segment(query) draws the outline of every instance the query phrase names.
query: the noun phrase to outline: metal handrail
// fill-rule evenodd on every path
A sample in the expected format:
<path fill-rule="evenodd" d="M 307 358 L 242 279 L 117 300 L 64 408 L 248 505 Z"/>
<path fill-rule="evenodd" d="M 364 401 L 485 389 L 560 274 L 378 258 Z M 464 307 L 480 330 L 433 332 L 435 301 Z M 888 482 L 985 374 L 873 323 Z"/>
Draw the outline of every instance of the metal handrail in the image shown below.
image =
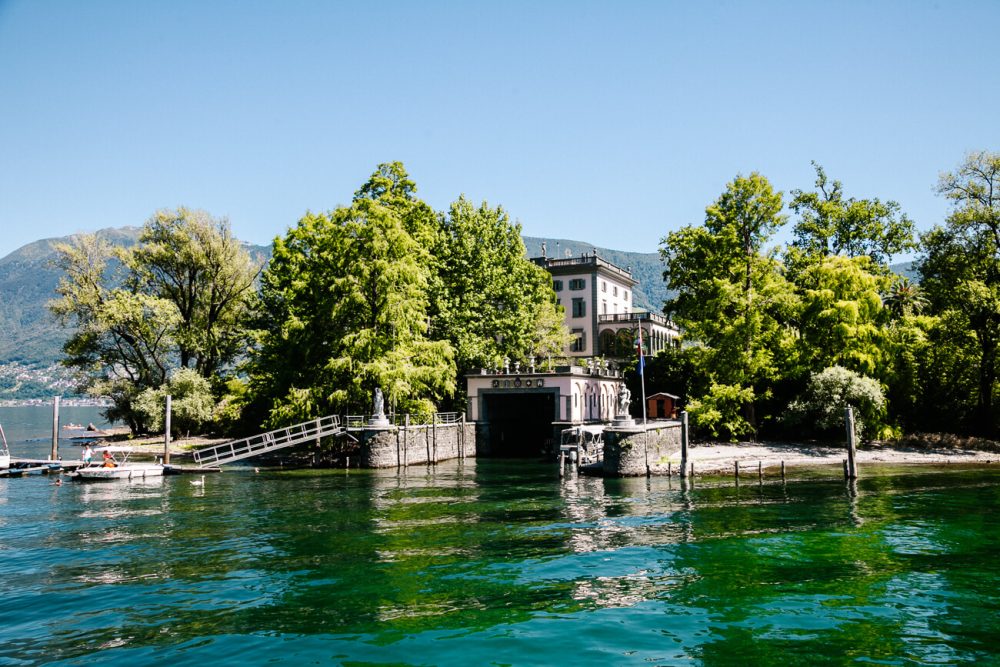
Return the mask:
<path fill-rule="evenodd" d="M 551 267 L 585 265 L 603 266 L 621 275 L 634 280 L 631 272 L 616 265 L 596 255 L 587 255 L 582 257 L 558 258 L 537 258 L 544 261 L 543 266 Z"/>
<path fill-rule="evenodd" d="M 456 412 L 438 412 L 431 415 L 407 413 L 389 413 L 384 416 L 392 425 L 399 426 L 407 425 L 412 426 L 418 426 L 435 424 L 452 424 L 460 422 L 462 413 Z M 352 429 L 362 429 L 370 423 L 370 415 L 346 415 L 344 422 L 346 427 Z"/>
<path fill-rule="evenodd" d="M 627 323 L 649 321 L 665 326 L 674 326 L 673 322 L 664 316 L 648 311 L 636 311 L 631 313 L 603 314 L 598 315 L 598 323 Z"/>
<path fill-rule="evenodd" d="M 338 434 L 342 429 L 339 416 L 332 415 L 233 441 L 192 451 L 192 455 L 196 463 L 203 465 L 208 463 L 220 465 L 297 444 L 306 441 Z"/>

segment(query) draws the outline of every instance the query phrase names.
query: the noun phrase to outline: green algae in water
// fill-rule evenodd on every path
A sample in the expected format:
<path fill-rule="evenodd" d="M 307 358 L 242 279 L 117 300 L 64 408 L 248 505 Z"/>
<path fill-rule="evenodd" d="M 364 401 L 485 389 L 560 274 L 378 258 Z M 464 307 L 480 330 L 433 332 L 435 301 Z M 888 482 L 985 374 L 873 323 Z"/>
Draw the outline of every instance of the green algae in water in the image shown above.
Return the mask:
<path fill-rule="evenodd" d="M 946 664 L 999 661 L 1000 468 L 865 467 L 857 485 L 846 485 L 836 468 L 816 469 L 804 479 L 744 481 L 738 488 L 725 478 L 700 478 L 687 490 L 675 480 L 558 478 L 554 467 L 530 462 L 470 461 L 404 471 L 234 472 L 206 477 L 202 487 L 181 476 L 140 484 L 52 484 L 47 478 L 0 480 L 0 665 L 37 664 L 452 664 Z"/>

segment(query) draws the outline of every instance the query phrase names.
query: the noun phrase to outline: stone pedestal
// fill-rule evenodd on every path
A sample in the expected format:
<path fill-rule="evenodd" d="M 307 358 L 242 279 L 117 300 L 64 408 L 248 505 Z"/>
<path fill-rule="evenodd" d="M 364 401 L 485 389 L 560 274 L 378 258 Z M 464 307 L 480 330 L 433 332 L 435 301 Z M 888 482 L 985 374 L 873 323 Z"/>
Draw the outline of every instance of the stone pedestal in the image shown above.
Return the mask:
<path fill-rule="evenodd" d="M 391 426 L 391 424 L 385 415 L 374 415 L 367 421 L 367 426 L 370 428 L 387 428 Z"/>
<path fill-rule="evenodd" d="M 635 426 L 635 419 L 630 416 L 631 415 L 616 415 L 613 421 L 612 428 L 629 428 Z"/>

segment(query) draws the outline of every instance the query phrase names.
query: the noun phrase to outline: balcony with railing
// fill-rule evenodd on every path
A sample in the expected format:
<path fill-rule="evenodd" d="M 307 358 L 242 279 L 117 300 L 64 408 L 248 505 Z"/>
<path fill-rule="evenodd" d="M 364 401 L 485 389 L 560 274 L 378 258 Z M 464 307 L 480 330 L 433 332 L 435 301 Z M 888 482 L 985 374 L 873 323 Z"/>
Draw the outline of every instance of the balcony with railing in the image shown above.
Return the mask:
<path fill-rule="evenodd" d="M 636 311 L 628 313 L 606 314 L 597 315 L 599 324 L 640 324 L 644 322 L 648 322 L 659 325 L 665 328 L 676 329 L 676 326 L 669 319 L 662 315 L 648 311 Z"/>
<path fill-rule="evenodd" d="M 631 281 L 635 281 L 630 271 L 622 268 L 596 255 L 584 255 L 579 257 L 559 258 L 540 257 L 534 258 L 530 260 L 543 268 L 550 269 L 565 268 L 572 269 L 578 267 L 587 269 L 592 268 L 604 268 L 614 274 L 619 275 Z"/>

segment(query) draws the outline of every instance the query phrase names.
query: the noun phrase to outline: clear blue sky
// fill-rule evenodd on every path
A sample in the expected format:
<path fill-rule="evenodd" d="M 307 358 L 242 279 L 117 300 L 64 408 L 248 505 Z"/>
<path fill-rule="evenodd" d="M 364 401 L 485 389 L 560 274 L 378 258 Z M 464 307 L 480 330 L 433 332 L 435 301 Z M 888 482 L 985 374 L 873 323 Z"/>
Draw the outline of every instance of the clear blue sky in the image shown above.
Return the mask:
<path fill-rule="evenodd" d="M 782 191 L 813 186 L 812 159 L 845 184 L 847 195 L 898 200 L 922 230 L 942 220 L 948 205 L 933 193 L 939 171 L 953 168 L 970 149 L 1000 150 L 999 2 L 482 2 L 333 2 L 0 0 L 0 257 L 31 240 L 112 226 L 140 225 L 158 208 L 186 205 L 229 217 L 238 237 L 267 244 L 308 210 L 327 210 L 346 202 L 380 161 L 402 160 L 427 201 L 440 210 L 460 195 L 503 205 L 530 235 L 572 238 L 622 250 L 654 251 L 665 232 L 703 220 L 704 209 L 736 173 L 762 172 Z"/>

